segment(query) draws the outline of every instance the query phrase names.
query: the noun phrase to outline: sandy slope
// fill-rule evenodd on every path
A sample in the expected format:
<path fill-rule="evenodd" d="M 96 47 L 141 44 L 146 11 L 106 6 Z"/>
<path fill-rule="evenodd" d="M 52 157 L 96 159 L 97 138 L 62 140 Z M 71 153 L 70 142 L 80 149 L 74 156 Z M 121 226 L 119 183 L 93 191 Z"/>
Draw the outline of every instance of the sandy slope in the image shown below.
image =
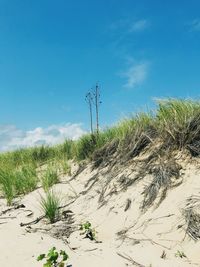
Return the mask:
<path fill-rule="evenodd" d="M 38 217 L 41 213 L 39 206 L 39 200 L 42 190 L 38 189 L 18 201 L 24 204 L 25 208 L 10 211 L 0 217 L 0 234 L 1 238 L 0 247 L 1 254 L 0 261 L 0 266 L 9 267 L 13 267 L 17 265 L 21 267 L 34 266 L 43 266 L 36 261 L 36 256 L 54 246 L 58 249 L 65 249 L 70 257 L 70 263 L 75 267 L 109 267 L 113 266 L 120 267 L 131 266 L 162 267 L 166 266 L 171 267 L 200 266 L 200 242 L 195 242 L 185 234 L 184 218 L 180 210 L 184 207 L 186 198 L 200 192 L 200 173 L 194 163 L 193 165 L 184 163 L 184 168 L 181 176 L 182 184 L 168 191 L 167 196 L 158 208 L 152 207 L 146 212 L 141 212 L 140 206 L 143 199 L 143 190 L 145 185 L 149 183 L 151 177 L 147 176 L 140 181 L 124 189 L 121 179 L 122 175 L 130 178 L 135 175 L 134 170 L 130 167 L 122 168 L 114 173 L 108 172 L 107 168 L 92 171 L 90 165 L 76 177 L 69 182 L 56 185 L 53 189 L 63 196 L 63 203 L 70 202 L 73 198 L 76 201 L 68 207 L 74 214 L 74 226 L 76 230 L 72 233 L 68 239 L 68 245 L 62 240 L 52 237 L 52 232 L 60 226 L 60 221 L 51 227 L 44 219 L 30 229 L 26 227 L 20 227 L 20 223 L 28 222 Z M 103 243 L 98 243 L 83 238 L 78 229 L 78 225 L 89 220 L 97 232 L 97 239 Z M 174 257 L 177 250 L 185 252 L 186 258 Z M 130 261 L 125 259 L 121 256 L 129 257 L 141 265 L 133 264 Z M 2 211 L 6 209 L 4 200 L 1 200 L 0 207 Z M 130 207 L 125 211 L 128 199 L 131 203 Z M 27 217 L 30 211 L 34 211 L 32 217 Z M 166 258 L 162 260 L 161 255 L 166 252 Z M 64 180 L 69 181 L 69 176 Z"/>

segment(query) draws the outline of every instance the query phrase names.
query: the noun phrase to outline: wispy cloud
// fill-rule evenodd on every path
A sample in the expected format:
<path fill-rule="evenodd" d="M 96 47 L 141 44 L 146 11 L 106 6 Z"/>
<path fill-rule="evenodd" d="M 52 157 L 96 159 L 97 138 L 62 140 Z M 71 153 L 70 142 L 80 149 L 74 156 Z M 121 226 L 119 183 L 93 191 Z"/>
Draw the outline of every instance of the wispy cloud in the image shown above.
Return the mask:
<path fill-rule="evenodd" d="M 140 85 L 146 80 L 148 73 L 149 67 L 149 63 L 147 62 L 141 62 L 143 63 L 133 64 L 126 70 L 126 71 L 122 73 L 122 77 L 126 78 L 126 82 L 124 85 L 124 87 L 129 88 L 135 88 L 135 87 Z"/>
<path fill-rule="evenodd" d="M 69 123 L 65 124 L 57 125 L 52 125 L 46 128 L 38 127 L 32 130 L 28 131 L 24 131 L 19 129 L 13 125 L 4 125 L 0 126 L 0 151 L 7 151 L 15 149 L 34 146 L 41 145 L 52 145 L 57 144 L 63 142 L 66 138 L 70 139 L 75 140 L 85 133 L 80 124 L 74 124 Z"/>
<path fill-rule="evenodd" d="M 200 31 L 200 19 L 198 18 L 196 19 L 195 19 L 191 22 L 189 24 L 191 32 L 192 31 Z"/>
<path fill-rule="evenodd" d="M 139 20 L 138 20 L 133 23 L 130 27 L 129 32 L 139 32 L 143 31 L 149 27 L 149 22 L 147 20 L 143 19 Z"/>
<path fill-rule="evenodd" d="M 134 20 L 128 19 L 121 19 L 115 22 L 110 25 L 110 30 L 117 32 L 118 31 L 123 31 L 123 33 L 128 34 L 136 32 L 141 32 L 149 28 L 150 24 L 149 20 L 145 19 Z"/>

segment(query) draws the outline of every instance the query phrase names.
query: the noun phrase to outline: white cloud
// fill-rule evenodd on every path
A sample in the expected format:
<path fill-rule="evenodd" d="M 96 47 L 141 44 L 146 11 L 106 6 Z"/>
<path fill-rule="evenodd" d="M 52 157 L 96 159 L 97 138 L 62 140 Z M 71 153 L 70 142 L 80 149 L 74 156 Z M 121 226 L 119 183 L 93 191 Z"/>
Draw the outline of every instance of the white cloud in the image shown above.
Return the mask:
<path fill-rule="evenodd" d="M 141 19 L 137 20 L 129 19 L 125 18 L 127 19 L 121 19 L 117 21 L 112 23 L 109 28 L 112 31 L 116 32 L 120 32 L 126 35 L 132 33 L 137 32 L 141 32 L 149 28 L 150 24 L 149 20 L 145 19 Z"/>
<path fill-rule="evenodd" d="M 136 21 L 131 25 L 131 26 L 129 31 L 132 32 L 139 32 L 145 30 L 147 27 L 148 29 L 149 24 L 147 20 L 143 19 Z"/>
<path fill-rule="evenodd" d="M 130 88 L 134 88 L 139 85 L 143 83 L 146 79 L 148 74 L 149 64 L 150 63 L 144 62 L 142 63 L 134 64 L 129 67 L 126 72 L 122 73 L 122 76 L 126 78 L 127 81 L 126 82 L 124 86 L 125 87 Z"/>
<path fill-rule="evenodd" d="M 196 19 L 194 20 L 189 24 L 191 32 L 192 31 L 200 31 L 200 19 Z"/>
<path fill-rule="evenodd" d="M 85 133 L 80 124 L 74 124 L 68 123 L 66 124 L 56 125 L 52 125 L 46 128 L 39 127 L 32 130 L 27 131 L 19 130 L 16 126 L 12 125 L 4 125 L 0 126 L 0 151 L 7 151 L 11 150 L 25 147 L 29 147 L 39 145 L 52 145 L 57 144 L 63 142 L 66 138 L 70 139 L 75 140 Z"/>

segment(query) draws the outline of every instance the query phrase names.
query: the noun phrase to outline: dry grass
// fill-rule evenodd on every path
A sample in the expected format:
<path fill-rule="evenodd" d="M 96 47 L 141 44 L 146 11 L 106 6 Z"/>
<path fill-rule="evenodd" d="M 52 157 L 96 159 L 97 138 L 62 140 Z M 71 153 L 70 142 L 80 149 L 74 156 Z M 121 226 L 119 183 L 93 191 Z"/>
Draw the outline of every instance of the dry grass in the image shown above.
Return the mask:
<path fill-rule="evenodd" d="M 63 144 L 50 147 L 44 146 L 18 150 L 0 154 L 0 164 L 1 176 L 0 183 L 5 196 L 10 199 L 14 198 L 16 194 L 29 192 L 35 188 L 37 183 L 34 175 L 29 172 L 22 171 L 23 165 L 27 169 L 29 165 L 36 170 L 42 165 L 47 165 L 53 162 L 58 166 L 62 166 L 63 173 L 70 173 L 70 168 L 67 160 L 72 159 L 78 162 L 86 160 L 94 161 L 94 168 L 105 166 L 109 166 L 113 167 L 116 164 L 125 164 L 137 157 L 147 150 L 152 152 L 148 160 L 153 157 L 155 144 L 159 144 L 156 153 L 162 158 L 169 152 L 176 150 L 188 150 L 192 156 L 200 156 L 200 102 L 191 100 L 169 99 L 166 100 L 158 101 L 158 106 L 156 111 L 152 113 L 140 113 L 135 115 L 128 119 L 125 119 L 114 126 L 106 129 L 97 134 L 92 135 L 86 134 L 76 141 L 66 140 Z M 145 199 L 142 207 L 147 207 L 152 204 L 159 193 L 161 193 L 161 200 L 165 197 L 168 187 L 172 186 L 171 179 L 174 174 L 172 169 L 165 162 L 152 171 L 153 181 L 144 191 Z M 155 160 L 152 164 L 156 164 Z"/>
<path fill-rule="evenodd" d="M 185 219 L 186 225 L 186 234 L 188 234 L 192 239 L 196 241 L 200 239 L 200 197 L 198 196 L 191 196 L 191 197 L 187 199 L 185 208 L 183 210 L 183 215 Z"/>
<path fill-rule="evenodd" d="M 161 160 L 161 162 L 150 169 L 150 174 L 153 175 L 153 179 L 151 183 L 147 186 L 146 187 L 144 191 L 144 200 L 142 206 L 142 210 L 145 210 L 153 204 L 157 197 L 160 192 L 160 196 L 158 205 L 165 199 L 168 189 L 172 187 L 174 185 L 173 182 L 172 178 L 178 179 L 180 174 L 180 165 L 179 165 L 172 159 L 165 162 L 165 161 Z"/>

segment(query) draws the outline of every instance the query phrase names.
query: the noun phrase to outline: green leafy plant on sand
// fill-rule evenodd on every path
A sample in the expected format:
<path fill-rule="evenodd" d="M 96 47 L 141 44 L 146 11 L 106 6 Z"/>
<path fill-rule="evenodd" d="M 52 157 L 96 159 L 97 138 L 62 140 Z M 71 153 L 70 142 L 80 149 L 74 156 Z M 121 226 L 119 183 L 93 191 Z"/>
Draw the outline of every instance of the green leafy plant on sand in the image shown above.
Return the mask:
<path fill-rule="evenodd" d="M 80 229 L 80 230 L 84 232 L 81 233 L 81 235 L 85 235 L 86 238 L 88 238 L 93 241 L 94 239 L 96 242 L 96 232 L 94 228 L 92 228 L 92 226 L 90 222 L 88 221 L 85 223 L 81 224 Z"/>
<path fill-rule="evenodd" d="M 43 197 L 42 195 L 40 204 L 43 211 L 46 217 L 51 222 L 49 223 L 54 223 L 59 217 L 59 210 L 61 202 L 60 198 L 59 198 L 55 192 L 51 191 L 50 191 L 48 192 L 47 192 L 45 197 Z"/>
<path fill-rule="evenodd" d="M 47 262 L 43 264 L 43 267 L 63 267 L 68 265 L 65 265 L 65 264 L 69 257 L 67 253 L 65 251 L 61 250 L 59 251 L 61 252 L 57 252 L 55 247 L 51 248 L 47 254 L 42 254 L 38 256 L 37 261 L 41 261 L 45 259 L 46 261 Z"/>

